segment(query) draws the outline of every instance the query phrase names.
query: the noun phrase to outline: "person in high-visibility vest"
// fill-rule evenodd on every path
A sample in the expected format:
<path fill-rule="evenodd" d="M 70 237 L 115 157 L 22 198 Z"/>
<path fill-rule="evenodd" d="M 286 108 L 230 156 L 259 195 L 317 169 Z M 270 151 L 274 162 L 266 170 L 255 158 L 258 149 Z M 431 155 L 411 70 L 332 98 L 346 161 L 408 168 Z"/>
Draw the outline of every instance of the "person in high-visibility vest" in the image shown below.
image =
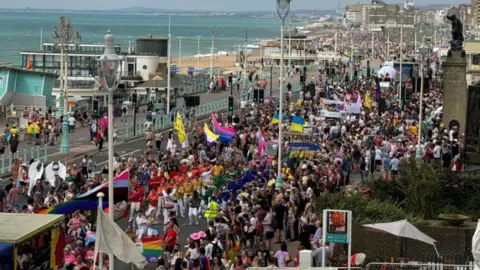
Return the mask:
<path fill-rule="evenodd" d="M 211 199 L 211 200 L 207 206 L 207 208 L 205 212 L 204 217 L 208 219 L 206 220 L 211 220 L 216 218 L 217 216 L 218 204 L 215 200 L 216 198 L 212 196 Z"/>

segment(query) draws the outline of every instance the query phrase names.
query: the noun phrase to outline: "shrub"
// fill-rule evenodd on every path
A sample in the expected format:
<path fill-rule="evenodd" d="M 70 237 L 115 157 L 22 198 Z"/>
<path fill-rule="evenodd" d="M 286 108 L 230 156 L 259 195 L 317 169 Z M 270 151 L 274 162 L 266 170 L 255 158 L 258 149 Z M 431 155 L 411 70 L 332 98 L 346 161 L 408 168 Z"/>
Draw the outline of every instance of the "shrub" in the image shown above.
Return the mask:
<path fill-rule="evenodd" d="M 395 202 L 396 205 L 414 215 L 429 219 L 436 219 L 439 214 L 462 214 L 469 215 L 473 218 L 480 217 L 480 205 L 477 199 L 480 195 L 480 176 L 465 176 L 461 177 L 442 167 L 437 163 L 432 163 L 426 164 L 412 159 L 406 164 L 400 167 L 400 178 L 396 181 L 384 181 L 380 179 L 367 184 L 372 191 L 372 198 L 385 202 Z"/>
<path fill-rule="evenodd" d="M 352 214 L 353 222 L 359 224 L 377 223 L 399 221 L 397 220 L 407 219 L 414 224 L 419 224 L 424 225 L 425 221 L 422 219 L 406 213 L 397 203 L 390 201 L 383 201 L 376 199 L 367 200 L 362 195 L 358 194 L 345 195 L 340 193 L 333 194 L 329 194 L 322 196 L 317 199 L 316 205 L 319 217 L 323 215 L 323 209 L 334 209 L 351 210 Z"/>

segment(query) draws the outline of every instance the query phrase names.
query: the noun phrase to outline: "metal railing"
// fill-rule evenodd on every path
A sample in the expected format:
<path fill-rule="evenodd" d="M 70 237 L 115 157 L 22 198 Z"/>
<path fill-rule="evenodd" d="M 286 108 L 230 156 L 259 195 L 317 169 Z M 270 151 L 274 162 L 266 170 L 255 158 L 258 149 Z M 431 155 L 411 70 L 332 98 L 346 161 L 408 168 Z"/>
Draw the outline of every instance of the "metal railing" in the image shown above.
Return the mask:
<path fill-rule="evenodd" d="M 0 156 L 0 173 L 4 174 L 11 170 L 14 158 L 22 158 L 22 161 L 26 163 L 31 159 L 40 160 L 45 163 L 48 162 L 48 145 L 46 144 L 42 146 L 41 145 L 33 146 L 29 149 L 23 149 L 23 151 L 12 154 L 13 153 L 4 154 Z"/>
<path fill-rule="evenodd" d="M 14 157 L 22 158 L 24 162 L 31 159 L 38 159 L 47 162 L 49 154 L 55 154 L 59 151 L 50 149 L 50 153 L 48 153 L 48 145 L 46 144 L 42 146 L 34 146 L 29 149 L 25 149 L 21 152 L 14 155 L 10 153 L 0 156 L 0 173 L 7 173 L 11 168 Z M 120 127 L 117 123 L 119 141 L 124 140 L 138 136 L 146 133 L 146 118 L 140 115 L 134 123 L 129 122 L 127 118 Z M 196 119 L 207 116 L 208 116 L 212 113 L 226 110 L 228 106 L 228 97 L 221 99 L 202 104 L 194 108 Z M 152 130 L 167 130 L 173 128 L 174 118 L 174 114 L 158 114 L 152 118 Z M 253 95 L 248 96 L 248 90 L 245 89 L 240 92 L 239 98 L 247 101 L 247 103 L 252 101 Z M 292 92 L 296 93 L 301 90 L 301 85 L 297 84 L 292 85 Z M 183 111 L 179 111 L 183 117 L 185 126 L 187 126 L 187 120 Z M 125 99 L 120 99 L 115 102 L 117 104 L 122 104 Z M 26 143 L 26 141 L 22 139 L 21 144 Z M 270 96 L 267 90 L 265 95 Z M 60 147 L 59 142 L 56 146 Z"/>
<path fill-rule="evenodd" d="M 473 262 L 469 262 L 466 264 L 448 264 L 433 262 L 419 262 L 397 263 L 389 263 L 373 262 L 366 265 L 366 270 L 473 270 L 474 266 Z"/>

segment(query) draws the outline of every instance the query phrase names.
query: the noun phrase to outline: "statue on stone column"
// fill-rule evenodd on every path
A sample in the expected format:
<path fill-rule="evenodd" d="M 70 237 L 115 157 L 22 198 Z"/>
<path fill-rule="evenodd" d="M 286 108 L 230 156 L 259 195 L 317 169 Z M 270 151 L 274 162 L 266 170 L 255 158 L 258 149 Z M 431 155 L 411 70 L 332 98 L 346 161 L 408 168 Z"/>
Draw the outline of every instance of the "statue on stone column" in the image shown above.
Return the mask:
<path fill-rule="evenodd" d="M 451 46 L 451 50 L 456 51 L 460 51 L 462 50 L 464 38 L 463 33 L 463 25 L 461 21 L 457 18 L 455 14 L 453 14 L 449 16 L 446 16 L 447 19 L 451 21 L 452 27 L 451 34 L 452 32 L 452 39 L 450 42 Z"/>

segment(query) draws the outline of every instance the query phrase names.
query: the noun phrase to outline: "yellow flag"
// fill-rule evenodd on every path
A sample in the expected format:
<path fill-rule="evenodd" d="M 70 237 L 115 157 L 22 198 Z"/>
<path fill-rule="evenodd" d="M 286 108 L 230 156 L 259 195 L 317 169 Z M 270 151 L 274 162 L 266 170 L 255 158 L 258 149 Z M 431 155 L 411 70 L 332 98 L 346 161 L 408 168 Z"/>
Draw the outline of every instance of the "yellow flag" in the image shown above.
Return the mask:
<path fill-rule="evenodd" d="M 371 96 L 369 91 L 368 90 L 365 96 L 364 105 L 364 106 L 369 109 L 371 108 Z"/>
<path fill-rule="evenodd" d="M 178 139 L 181 144 L 182 144 L 186 141 L 187 137 L 182 118 L 181 114 L 178 112 L 177 111 L 176 120 L 174 124 L 174 128 L 177 132 Z"/>

